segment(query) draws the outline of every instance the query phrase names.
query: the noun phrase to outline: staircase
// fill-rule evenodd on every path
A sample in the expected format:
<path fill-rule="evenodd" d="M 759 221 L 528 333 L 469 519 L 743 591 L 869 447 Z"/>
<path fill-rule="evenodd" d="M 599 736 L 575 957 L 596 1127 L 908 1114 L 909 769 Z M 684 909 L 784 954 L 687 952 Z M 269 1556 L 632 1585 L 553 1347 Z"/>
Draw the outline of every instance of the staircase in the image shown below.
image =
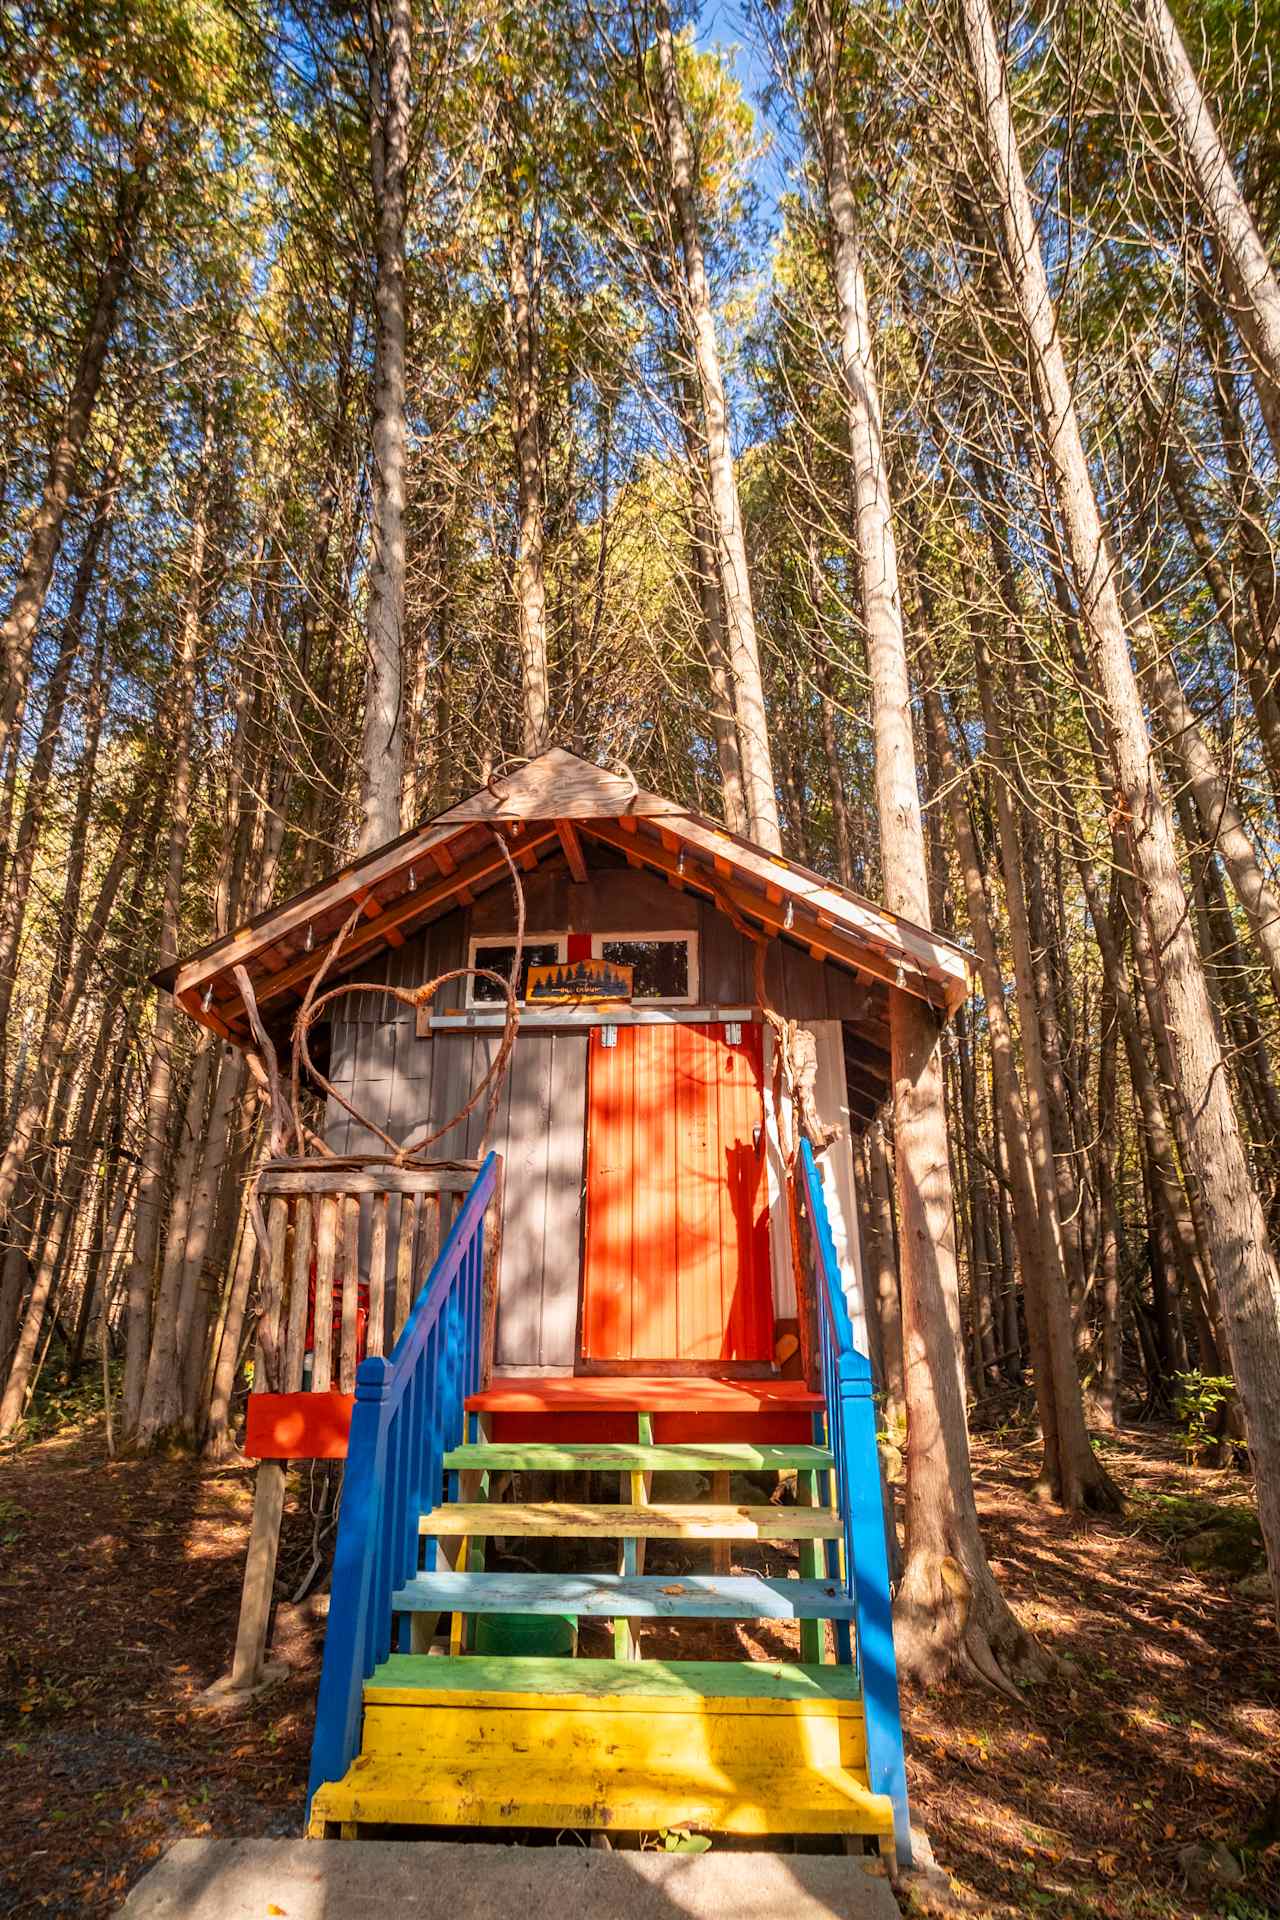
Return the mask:
<path fill-rule="evenodd" d="M 891 1641 L 886 1695 L 887 1576 L 870 1389 L 851 1396 L 831 1340 L 825 1396 L 788 1381 L 600 1380 L 512 1381 L 479 1391 L 458 1335 L 479 1317 L 456 1275 L 479 1265 L 475 1247 L 448 1282 L 447 1262 L 464 1230 L 483 1237 L 483 1172 L 391 1361 L 366 1361 L 359 1379 L 318 1716 L 308 1831 L 314 1836 L 437 1827 L 658 1831 L 681 1827 L 748 1835 L 821 1834 L 867 1837 L 901 1859 L 906 1847 L 906 1811 Z M 798 1659 L 679 1657 L 682 1639 L 703 1654 L 714 1622 L 785 1625 Z M 511 1619 L 573 1623 L 573 1651 L 560 1657 L 474 1652 L 487 1620 L 499 1628 Z M 729 1499 L 732 1476 L 794 1480 L 794 1502 L 771 1501 L 764 1486 L 743 1505 Z M 663 1474 L 709 1476 L 709 1500 L 666 1500 L 656 1491 Z M 555 1476 L 556 1499 L 497 1499 L 511 1475 Z M 498 1571 L 487 1565 L 495 1539 L 525 1563 L 551 1553 L 566 1571 Z M 649 1544 L 675 1542 L 680 1571 L 645 1571 Z M 849 1407 L 861 1421 L 859 1484 L 847 1474 Z M 854 1538 L 855 1506 L 871 1517 L 875 1532 Z M 456 1432 L 455 1444 L 441 1443 L 453 1403 Z M 592 1655 L 577 1654 L 578 1633 L 595 1641 Z"/>

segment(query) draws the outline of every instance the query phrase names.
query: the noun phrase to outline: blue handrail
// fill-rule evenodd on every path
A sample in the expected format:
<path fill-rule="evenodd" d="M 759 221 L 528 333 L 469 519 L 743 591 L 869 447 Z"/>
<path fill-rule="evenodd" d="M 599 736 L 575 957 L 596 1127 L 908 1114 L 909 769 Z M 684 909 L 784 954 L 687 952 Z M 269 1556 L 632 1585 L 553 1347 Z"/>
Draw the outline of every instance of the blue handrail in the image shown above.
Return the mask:
<path fill-rule="evenodd" d="M 443 1454 L 463 1440 L 465 1398 L 479 1388 L 482 1357 L 484 1220 L 497 1180 L 498 1156 L 491 1152 L 481 1167 L 390 1357 L 366 1357 L 357 1373 L 312 1752 L 307 1806 L 321 1785 L 342 1779 L 359 1749 L 363 1684 L 391 1649 L 392 1595 L 418 1571 L 420 1513 L 442 1497 Z"/>
<path fill-rule="evenodd" d="M 869 1355 L 857 1338 L 840 1269 L 821 1178 L 809 1140 L 801 1140 L 804 1199 L 812 1230 L 819 1281 L 819 1337 L 829 1443 L 835 1459 L 838 1505 L 842 1521 L 845 1585 L 854 1605 L 854 1624 L 866 1728 L 868 1782 L 872 1790 L 888 1795 L 893 1805 L 898 1865 L 909 1868 L 912 1859 L 898 1680 L 893 1638 L 888 1559 L 877 1444 L 872 1372 Z"/>

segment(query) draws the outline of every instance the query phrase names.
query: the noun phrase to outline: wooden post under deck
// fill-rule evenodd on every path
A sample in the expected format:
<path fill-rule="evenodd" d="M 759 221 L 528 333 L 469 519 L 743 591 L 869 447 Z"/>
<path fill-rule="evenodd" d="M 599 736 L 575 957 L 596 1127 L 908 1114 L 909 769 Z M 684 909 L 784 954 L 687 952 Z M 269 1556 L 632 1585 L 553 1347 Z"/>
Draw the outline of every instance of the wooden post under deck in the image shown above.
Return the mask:
<path fill-rule="evenodd" d="M 250 1537 L 242 1593 L 236 1644 L 227 1691 L 235 1693 L 248 1693 L 268 1679 L 265 1656 L 288 1468 L 284 1462 L 265 1460 L 258 1465 Z"/>

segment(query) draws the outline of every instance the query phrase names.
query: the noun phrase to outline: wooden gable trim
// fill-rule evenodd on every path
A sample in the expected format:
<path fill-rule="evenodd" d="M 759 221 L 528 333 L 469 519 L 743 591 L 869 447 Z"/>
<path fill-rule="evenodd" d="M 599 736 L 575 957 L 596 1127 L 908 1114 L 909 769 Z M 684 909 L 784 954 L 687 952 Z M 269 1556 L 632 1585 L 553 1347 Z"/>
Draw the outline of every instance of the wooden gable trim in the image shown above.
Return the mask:
<path fill-rule="evenodd" d="M 376 886 L 429 857 L 435 865 L 447 861 L 445 872 L 451 874 L 457 866 L 444 843 L 457 836 L 458 828 L 433 826 L 422 829 L 416 838 L 394 842 L 382 852 L 344 868 L 332 878 L 243 927 L 227 939 L 202 950 L 177 968 L 172 988 L 177 998 L 249 959 L 264 965 L 263 950 L 272 948 L 307 925 L 346 908 L 359 897 L 366 912 Z M 381 916 L 382 910 L 374 900 L 372 909 Z"/>
<path fill-rule="evenodd" d="M 770 905 L 782 905 L 781 896 L 787 896 L 813 913 L 820 925 L 839 928 L 871 943 L 886 954 L 907 960 L 934 975 L 942 974 L 960 987 L 960 999 L 967 997 L 969 963 L 964 951 L 952 943 L 792 869 L 788 864 L 687 813 L 666 830 L 710 855 L 718 872 L 744 871 L 761 882 Z"/>
<path fill-rule="evenodd" d="M 889 985 L 897 985 L 900 966 L 904 989 L 941 1007 L 948 1006 L 946 988 L 917 967 L 916 961 L 904 956 L 898 965 L 873 948 L 835 929 L 809 923 L 805 904 L 801 903 L 803 919 L 786 926 L 786 910 L 731 877 L 713 879 L 694 862 L 687 862 L 682 876 L 686 885 L 701 889 L 714 900 L 718 889 L 738 910 L 760 921 L 767 932 L 792 935 L 813 954 L 838 960 L 851 970 L 880 980 Z M 678 855 L 671 855 L 660 842 L 645 835 L 628 835 L 608 820 L 583 823 L 584 832 L 673 878 L 677 873 Z"/>
<path fill-rule="evenodd" d="M 683 811 L 678 804 L 639 788 L 635 784 L 561 748 L 551 748 L 514 773 L 496 778 L 493 788 L 487 786 L 436 818 L 439 825 L 457 825 L 491 821 L 566 818 L 574 820 L 598 816 L 675 815 Z"/>
<path fill-rule="evenodd" d="M 343 971 L 368 947 L 389 940 L 409 922 L 444 909 L 468 887 L 489 878 L 506 865 L 501 850 L 495 845 L 463 864 L 431 886 L 400 896 L 374 918 L 360 921 L 352 931 L 339 959 Z M 259 1003 L 264 1005 L 310 978 L 324 959 L 325 943 L 317 942 L 314 949 L 263 982 L 258 992 Z M 529 838 L 526 846 L 533 851 L 555 838 L 553 828 Z"/>

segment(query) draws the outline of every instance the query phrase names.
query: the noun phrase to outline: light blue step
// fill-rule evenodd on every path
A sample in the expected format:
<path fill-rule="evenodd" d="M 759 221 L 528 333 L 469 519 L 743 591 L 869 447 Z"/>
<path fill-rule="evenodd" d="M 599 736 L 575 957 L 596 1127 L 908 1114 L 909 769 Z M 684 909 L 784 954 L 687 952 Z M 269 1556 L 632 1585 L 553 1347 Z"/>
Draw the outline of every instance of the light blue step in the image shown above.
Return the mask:
<path fill-rule="evenodd" d="M 691 1618 L 801 1620 L 852 1620 L 854 1603 L 836 1582 L 763 1577 L 749 1574 L 697 1575 L 536 1574 L 438 1571 L 421 1573 L 392 1596 L 394 1611 L 469 1614 L 496 1612 L 563 1614 L 610 1618 Z"/>

